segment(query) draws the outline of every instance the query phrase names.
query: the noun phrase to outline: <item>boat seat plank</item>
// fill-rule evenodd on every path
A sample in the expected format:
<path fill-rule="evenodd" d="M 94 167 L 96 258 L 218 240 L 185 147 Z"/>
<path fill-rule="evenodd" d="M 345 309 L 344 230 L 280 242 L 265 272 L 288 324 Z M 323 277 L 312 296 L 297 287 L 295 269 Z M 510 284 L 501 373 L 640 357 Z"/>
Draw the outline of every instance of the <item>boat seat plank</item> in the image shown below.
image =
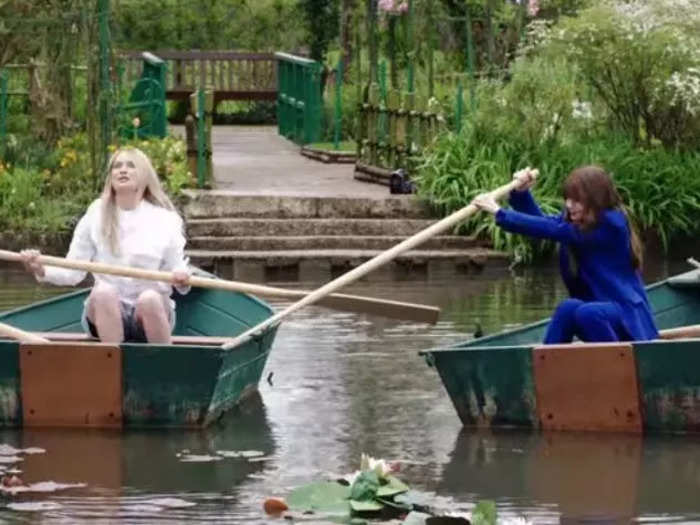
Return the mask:
<path fill-rule="evenodd" d="M 671 339 L 692 338 L 700 338 L 700 323 L 695 325 L 691 325 L 662 330 L 659 333 L 660 340 L 661 339 L 667 340 Z"/>
<path fill-rule="evenodd" d="M 230 338 L 218 336 L 193 336 L 173 335 L 172 339 L 174 345 L 209 346 L 220 346 L 231 339 Z M 98 342 L 99 340 L 86 333 L 78 332 L 40 332 L 36 334 L 53 341 L 60 342 L 68 341 L 75 342 Z"/>
<path fill-rule="evenodd" d="M 695 270 L 688 272 L 669 278 L 667 282 L 671 287 L 676 288 L 700 288 L 700 270 Z"/>

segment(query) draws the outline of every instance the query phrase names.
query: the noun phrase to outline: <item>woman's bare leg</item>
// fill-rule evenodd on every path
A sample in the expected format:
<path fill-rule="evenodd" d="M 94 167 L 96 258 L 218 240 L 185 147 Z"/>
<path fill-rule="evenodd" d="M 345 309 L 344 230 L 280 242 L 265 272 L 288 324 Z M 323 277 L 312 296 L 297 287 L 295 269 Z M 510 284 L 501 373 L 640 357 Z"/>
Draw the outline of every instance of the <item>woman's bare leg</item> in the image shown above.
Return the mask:
<path fill-rule="evenodd" d="M 115 288 L 109 284 L 99 283 L 93 287 L 88 299 L 87 308 L 87 318 L 95 325 L 99 337 L 102 342 L 121 343 L 124 339 L 123 327 L 119 297 Z"/>
<path fill-rule="evenodd" d="M 147 290 L 140 294 L 135 307 L 135 311 L 136 319 L 142 323 L 147 340 L 151 343 L 171 344 L 171 327 L 169 322 L 169 318 L 163 298 L 160 294 L 152 290 Z"/>

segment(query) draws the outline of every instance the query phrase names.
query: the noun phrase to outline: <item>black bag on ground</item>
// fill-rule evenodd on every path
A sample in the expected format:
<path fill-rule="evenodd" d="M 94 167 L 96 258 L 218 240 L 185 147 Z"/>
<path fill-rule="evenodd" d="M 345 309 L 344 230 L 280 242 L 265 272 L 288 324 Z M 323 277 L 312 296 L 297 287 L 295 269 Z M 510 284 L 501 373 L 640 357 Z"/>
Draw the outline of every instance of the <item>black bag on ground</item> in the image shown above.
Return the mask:
<path fill-rule="evenodd" d="M 403 168 L 400 168 L 391 173 L 389 182 L 390 192 L 392 194 L 409 194 L 415 192 L 415 185 L 408 177 Z"/>

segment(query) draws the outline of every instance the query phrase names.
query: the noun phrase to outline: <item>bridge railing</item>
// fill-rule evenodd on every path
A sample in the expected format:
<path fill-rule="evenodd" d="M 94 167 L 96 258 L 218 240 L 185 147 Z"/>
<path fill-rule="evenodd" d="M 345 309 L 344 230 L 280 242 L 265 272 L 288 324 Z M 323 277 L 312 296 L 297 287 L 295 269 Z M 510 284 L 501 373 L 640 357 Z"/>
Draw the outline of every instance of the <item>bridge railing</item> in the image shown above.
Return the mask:
<path fill-rule="evenodd" d="M 316 142 L 320 139 L 321 125 L 321 89 L 320 66 L 316 61 L 294 55 L 279 52 L 274 54 L 277 60 L 278 74 L 277 120 L 279 134 L 284 136 L 299 144 L 305 144 Z"/>
<path fill-rule="evenodd" d="M 167 63 L 166 81 L 166 97 L 172 100 L 185 100 L 200 87 L 209 87 L 214 90 L 215 103 L 221 100 L 275 100 L 277 96 L 277 73 L 276 58 L 274 54 L 230 51 L 204 51 L 156 50 L 150 52 Z M 131 84 L 141 77 L 143 63 L 141 51 L 124 51 L 119 53 L 124 61 L 124 82 Z"/>

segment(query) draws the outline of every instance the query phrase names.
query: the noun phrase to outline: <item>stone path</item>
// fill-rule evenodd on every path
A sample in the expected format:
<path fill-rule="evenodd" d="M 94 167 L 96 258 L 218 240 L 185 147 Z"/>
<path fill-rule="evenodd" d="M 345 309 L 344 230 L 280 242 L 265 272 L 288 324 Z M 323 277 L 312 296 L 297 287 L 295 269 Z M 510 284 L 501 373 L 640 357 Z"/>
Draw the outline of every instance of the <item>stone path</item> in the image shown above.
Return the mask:
<path fill-rule="evenodd" d="M 188 233 L 188 253 L 194 263 L 216 272 L 236 275 L 249 272 L 251 267 L 258 269 L 318 265 L 332 271 L 354 267 L 388 249 L 437 220 L 425 204 L 412 195 L 391 195 L 386 186 L 361 182 L 353 178 L 353 164 L 325 164 L 302 156 L 297 145 L 279 136 L 274 126 L 214 126 L 212 139 L 213 145 L 214 189 L 206 191 L 188 190 L 185 208 Z M 503 255 L 487 248 L 479 240 L 445 233 L 396 258 L 395 265 L 424 266 L 431 261 L 449 262 L 461 266 L 483 265 L 487 259 L 503 259 Z"/>
<path fill-rule="evenodd" d="M 353 164 L 326 164 L 309 159 L 299 154 L 299 146 L 278 135 L 276 126 L 214 126 L 212 139 L 215 188 L 236 194 L 257 195 L 338 197 L 386 198 L 390 195 L 387 187 L 364 183 L 353 179 Z"/>

